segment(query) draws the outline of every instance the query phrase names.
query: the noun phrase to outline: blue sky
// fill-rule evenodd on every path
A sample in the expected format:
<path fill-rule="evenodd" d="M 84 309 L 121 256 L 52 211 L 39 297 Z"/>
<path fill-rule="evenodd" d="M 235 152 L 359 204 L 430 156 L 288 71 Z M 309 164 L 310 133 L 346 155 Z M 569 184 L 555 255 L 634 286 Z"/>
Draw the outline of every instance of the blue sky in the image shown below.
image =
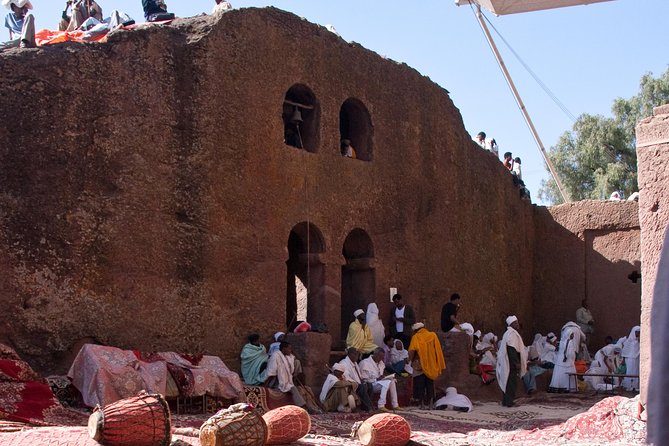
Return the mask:
<path fill-rule="evenodd" d="M 462 114 L 466 128 L 472 136 L 482 130 L 497 140 L 501 152 L 510 151 L 523 159 L 523 175 L 536 203 L 541 179 L 548 177 L 536 145 L 509 90 L 470 8 L 455 6 L 452 0 L 389 1 L 341 0 L 336 2 L 320 0 L 233 1 L 234 8 L 272 6 L 289 11 L 321 25 L 332 24 L 344 39 L 357 42 L 380 54 L 413 67 L 449 91 L 452 99 Z M 616 0 L 590 5 L 499 17 L 487 13 L 488 18 L 521 57 L 575 116 L 585 113 L 609 115 L 613 100 L 618 97 L 630 97 L 638 92 L 639 80 L 644 73 L 651 72 L 656 76 L 664 72 L 669 64 L 668 38 L 664 21 L 669 15 L 669 0 Z M 572 122 L 553 102 L 526 72 L 503 43 L 497 39 L 503 57 L 546 148 L 555 144 L 562 133 L 571 128 Z M 56 28 L 65 1 L 49 0 L 32 0 L 38 28 Z M 169 9 L 182 18 L 210 11 L 214 0 L 167 0 Z M 107 16 L 112 9 L 124 10 L 139 21 L 143 20 L 140 0 L 97 0 Z"/>

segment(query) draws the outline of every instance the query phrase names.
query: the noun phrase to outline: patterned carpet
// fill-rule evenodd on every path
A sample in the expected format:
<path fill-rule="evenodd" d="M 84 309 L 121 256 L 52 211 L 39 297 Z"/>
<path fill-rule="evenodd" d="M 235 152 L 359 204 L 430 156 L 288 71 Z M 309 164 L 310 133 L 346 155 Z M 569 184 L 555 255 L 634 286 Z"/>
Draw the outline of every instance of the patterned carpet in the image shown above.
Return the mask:
<path fill-rule="evenodd" d="M 503 444 L 526 445 L 557 444 L 624 444 L 628 445 L 645 444 L 645 423 L 637 419 L 638 400 L 621 397 L 612 397 L 601 400 L 559 395 L 542 395 L 531 400 L 520 400 L 518 407 L 504 408 L 496 402 L 476 403 L 472 412 L 464 413 L 449 411 L 429 411 L 412 408 L 400 412 L 412 426 L 412 440 L 409 445 L 499 445 Z M 2 428 L 23 429 L 17 432 L 0 434 L 0 446 L 21 446 L 34 445 L 57 446 L 91 446 L 99 444 L 89 439 L 85 427 L 32 427 L 15 423 L 7 424 L 0 421 L 0 433 Z M 360 445 L 349 436 L 352 425 L 367 418 L 367 414 L 346 414 L 331 413 L 312 416 L 312 428 L 309 434 L 294 445 L 320 445 L 325 446 Z M 172 417 L 174 429 L 173 445 L 199 445 L 197 430 L 207 415 L 180 415 Z"/>

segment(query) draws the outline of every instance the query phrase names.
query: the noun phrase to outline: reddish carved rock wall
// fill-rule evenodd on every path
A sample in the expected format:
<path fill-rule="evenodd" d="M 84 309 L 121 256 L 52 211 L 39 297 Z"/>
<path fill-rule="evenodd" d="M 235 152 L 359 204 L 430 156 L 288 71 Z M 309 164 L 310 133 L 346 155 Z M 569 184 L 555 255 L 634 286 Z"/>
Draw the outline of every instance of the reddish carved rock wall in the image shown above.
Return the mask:
<path fill-rule="evenodd" d="M 83 339 L 140 350 L 201 350 L 220 355 L 233 368 L 247 333 L 257 331 L 267 337 L 286 326 L 288 267 L 297 275 L 309 276 L 309 319 L 326 321 L 336 342 L 343 311 L 376 299 L 384 319 L 389 308 L 388 289 L 396 286 L 430 327 L 438 327 L 440 308 L 453 291 L 463 294 L 462 317 L 485 329 L 501 332 L 507 312 L 529 321 L 532 309 L 533 207 L 520 199 L 508 173 L 494 157 L 473 145 L 447 92 L 405 65 L 389 61 L 295 16 L 271 9 L 231 11 L 219 19 L 199 18 L 109 35 L 109 44 L 56 46 L 0 54 L 0 120 L 9 124 L 0 128 L 0 294 L 2 335 L 40 370 L 64 372 L 71 351 Z M 298 83 L 312 90 L 317 108 L 310 112 L 321 120 L 309 140 L 313 153 L 285 145 L 283 116 L 285 92 Z M 340 109 L 352 97 L 367 108 L 372 121 L 362 145 L 371 161 L 350 160 L 339 155 Z"/>
<path fill-rule="evenodd" d="M 564 323 L 575 319 L 575 313 L 584 298 L 588 299 L 590 309 L 596 322 L 595 331 L 590 346 L 593 353 L 604 344 L 604 339 L 608 334 L 616 338 L 627 335 L 632 326 L 639 325 L 641 281 L 634 282 L 627 277 L 635 271 L 641 272 L 640 234 L 637 203 L 626 201 L 584 201 L 547 208 L 535 207 L 534 292 L 534 330 L 545 334 L 551 330 L 559 335 L 559 331 Z"/>
<path fill-rule="evenodd" d="M 663 237 L 669 222 L 669 146 L 669 104 L 655 108 L 653 117 L 640 121 L 636 129 L 638 173 L 640 194 L 639 205 L 639 217 L 641 225 L 641 233 L 643 272 L 642 306 L 641 319 L 641 378 L 642 382 L 641 399 L 645 404 L 647 393 L 646 386 L 651 367 L 650 354 L 651 340 L 658 345 L 666 344 L 666 339 L 653 339 L 650 321 L 653 302 L 653 292 L 657 275 L 657 267 L 663 243 Z"/>

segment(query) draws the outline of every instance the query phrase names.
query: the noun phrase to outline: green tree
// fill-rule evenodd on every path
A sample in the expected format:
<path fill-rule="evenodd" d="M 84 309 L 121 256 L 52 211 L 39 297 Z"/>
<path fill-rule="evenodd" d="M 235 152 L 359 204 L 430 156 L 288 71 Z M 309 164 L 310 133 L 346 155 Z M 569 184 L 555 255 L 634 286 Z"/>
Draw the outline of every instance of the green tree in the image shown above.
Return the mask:
<path fill-rule="evenodd" d="M 640 93 L 629 99 L 617 98 L 612 107 L 613 118 L 586 114 L 579 116 L 571 131 L 565 132 L 559 139 L 556 145 L 549 149 L 548 154 L 572 200 L 608 198 L 613 191 L 620 191 L 625 197 L 637 190 L 637 175 L 635 126 L 639 120 L 652 115 L 652 108 L 669 102 L 669 67 L 664 74 L 655 79 L 650 73 L 643 76 L 640 82 Z M 555 204 L 564 202 L 553 178 L 542 181 L 539 197 L 544 201 Z"/>

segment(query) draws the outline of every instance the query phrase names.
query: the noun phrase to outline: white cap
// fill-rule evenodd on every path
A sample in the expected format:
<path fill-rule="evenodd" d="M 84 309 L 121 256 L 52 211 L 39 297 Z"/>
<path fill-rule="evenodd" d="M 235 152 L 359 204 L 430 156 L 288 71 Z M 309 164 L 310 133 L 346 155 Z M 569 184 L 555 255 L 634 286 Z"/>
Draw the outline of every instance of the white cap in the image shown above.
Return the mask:
<path fill-rule="evenodd" d="M 29 10 L 33 9 L 32 5 L 29 0 L 2 0 L 2 3 L 6 8 L 11 10 L 11 5 L 13 4 L 20 8 L 26 6 Z"/>
<path fill-rule="evenodd" d="M 417 322 L 412 325 L 412 329 L 415 331 L 421 328 L 424 328 L 425 324 L 421 322 Z"/>
<path fill-rule="evenodd" d="M 446 388 L 446 393 L 448 394 L 453 393 L 457 393 L 457 389 L 454 387 L 450 387 Z"/>
<path fill-rule="evenodd" d="M 342 364 L 338 363 L 336 363 L 332 366 L 332 370 L 333 372 L 336 371 L 345 372 L 345 368 Z"/>
<path fill-rule="evenodd" d="M 361 315 L 365 313 L 364 312 L 362 309 L 358 309 L 353 313 L 356 318 Z"/>
<path fill-rule="evenodd" d="M 480 338 L 481 336 L 481 332 L 482 331 L 478 330 L 477 331 L 473 333 L 473 335 Z"/>
<path fill-rule="evenodd" d="M 283 335 L 285 335 L 285 333 L 280 331 L 278 332 L 277 332 L 273 335 L 275 341 L 278 342 L 278 338 Z"/>
<path fill-rule="evenodd" d="M 506 318 L 506 322 L 507 326 L 510 326 L 513 322 L 517 322 L 518 320 L 516 316 L 515 315 L 511 315 Z"/>

